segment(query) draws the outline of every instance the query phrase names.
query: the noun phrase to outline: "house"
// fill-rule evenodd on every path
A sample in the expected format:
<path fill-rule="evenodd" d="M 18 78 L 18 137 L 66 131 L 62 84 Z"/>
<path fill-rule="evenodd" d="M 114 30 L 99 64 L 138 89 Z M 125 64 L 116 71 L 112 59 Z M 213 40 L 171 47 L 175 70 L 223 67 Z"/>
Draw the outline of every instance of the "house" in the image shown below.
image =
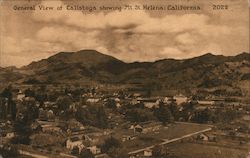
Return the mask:
<path fill-rule="evenodd" d="M 116 102 L 120 102 L 120 99 L 118 98 L 114 98 L 115 103 Z"/>
<path fill-rule="evenodd" d="M 38 117 L 40 120 L 47 121 L 48 120 L 47 117 L 47 111 L 42 108 L 39 108 L 39 113 Z"/>
<path fill-rule="evenodd" d="M 217 140 L 217 139 L 215 135 L 212 135 L 203 133 L 201 134 L 197 137 L 199 140 L 207 141 L 214 142 L 218 141 Z"/>
<path fill-rule="evenodd" d="M 123 135 L 122 140 L 123 142 L 136 139 L 137 137 L 137 135 Z"/>
<path fill-rule="evenodd" d="M 73 137 L 69 138 L 66 142 L 66 148 L 71 150 L 75 147 L 78 147 L 79 151 L 80 152 L 84 147 L 83 143 L 81 142 L 83 141 L 78 138 L 80 137 Z"/>
<path fill-rule="evenodd" d="M 158 131 L 162 125 L 160 124 L 162 123 L 156 122 L 147 122 L 139 124 L 138 124 L 134 126 L 135 125 L 130 126 L 129 130 L 130 129 L 133 129 L 135 134 L 136 131 L 137 132 L 142 133 L 146 133 Z"/>
<path fill-rule="evenodd" d="M 34 131 L 38 131 L 36 132 L 41 131 L 42 131 L 42 128 L 40 124 L 36 121 L 34 122 L 30 125 L 31 130 Z"/>
<path fill-rule="evenodd" d="M 83 135 L 83 140 L 91 142 L 93 144 L 95 144 L 99 142 L 101 136 L 104 136 L 102 135 L 97 135 L 93 133 L 94 134 L 87 134 Z"/>
<path fill-rule="evenodd" d="M 61 132 L 62 131 L 61 128 L 58 127 L 51 124 L 43 124 L 45 125 L 41 125 L 42 131 L 45 132 Z"/>
<path fill-rule="evenodd" d="M 173 97 L 173 98 L 176 102 L 177 105 L 181 105 L 180 104 L 188 102 L 188 98 L 187 97 L 182 95 L 182 94 L 178 95 Z"/>
<path fill-rule="evenodd" d="M 69 128 L 67 129 L 67 133 L 72 136 L 77 136 L 85 134 L 84 133 L 84 129 L 85 131 L 84 127 L 79 127 L 77 128 Z"/>
<path fill-rule="evenodd" d="M 15 137 L 15 133 L 13 131 L 9 131 L 4 134 L 5 135 L 4 138 L 10 139 L 14 137 Z"/>
<path fill-rule="evenodd" d="M 223 98 L 216 98 L 211 100 L 215 102 L 213 103 L 216 105 L 223 105 L 225 103 L 225 99 Z"/>
<path fill-rule="evenodd" d="M 8 122 L 10 121 L 5 122 L 7 123 L 1 123 L 0 126 L 0 140 L 1 138 L 5 138 L 9 139 L 14 137 L 15 135 L 14 129 L 10 126 L 8 125 L 9 123 Z"/>
<path fill-rule="evenodd" d="M 20 91 L 17 95 L 16 99 L 19 100 L 23 100 L 21 99 L 25 98 L 25 94 Z"/>
<path fill-rule="evenodd" d="M 158 105 L 156 102 L 144 102 L 144 107 L 148 108 L 152 108 Z"/>
<path fill-rule="evenodd" d="M 56 108 L 57 106 L 55 102 L 51 102 L 48 101 L 44 102 L 44 107 L 47 108 Z"/>
<path fill-rule="evenodd" d="M 132 127 L 134 130 L 134 132 L 139 132 L 140 134 L 143 130 L 142 126 L 141 125 L 137 125 Z"/>
<path fill-rule="evenodd" d="M 175 98 L 174 100 L 173 97 L 166 97 L 164 98 L 163 99 L 163 103 L 168 104 L 173 103 L 171 102 L 176 102 Z"/>
<path fill-rule="evenodd" d="M 70 119 L 68 122 L 68 129 L 72 132 L 76 132 L 76 134 L 81 133 L 85 128 L 82 123 L 81 123 L 75 119 Z"/>
<path fill-rule="evenodd" d="M 142 125 L 143 129 L 143 131 L 141 132 L 146 133 L 151 132 L 158 131 L 162 125 L 160 124 L 162 123 L 154 122 L 149 122 L 147 123 L 146 123 Z"/>
<path fill-rule="evenodd" d="M 88 103 L 96 103 L 100 101 L 100 99 L 98 98 L 89 98 L 85 101 Z"/>
<path fill-rule="evenodd" d="M 216 103 L 214 101 L 208 100 L 199 100 L 197 101 L 199 105 L 206 106 L 212 106 Z"/>
<path fill-rule="evenodd" d="M 209 139 L 209 138 L 205 133 L 204 135 L 203 133 L 199 135 L 198 138 L 199 139 L 204 141 L 208 141 Z"/>
<path fill-rule="evenodd" d="M 50 122 L 51 121 L 55 120 L 55 116 L 53 111 L 52 110 L 48 110 L 50 111 L 47 111 L 47 118 Z"/>
<path fill-rule="evenodd" d="M 145 152 L 142 154 L 146 157 L 151 157 L 152 155 L 152 150 L 151 149 L 147 149 L 143 151 Z"/>
<path fill-rule="evenodd" d="M 158 98 L 141 98 L 136 100 L 138 100 L 138 101 L 143 103 L 144 105 L 144 107 L 149 108 L 157 107 L 159 105 L 160 101 Z"/>
<path fill-rule="evenodd" d="M 95 154 L 100 154 L 101 153 L 101 149 L 96 146 L 90 146 L 92 147 L 87 147 L 87 149 L 89 149 L 92 154 L 97 155 Z"/>
<path fill-rule="evenodd" d="M 134 92 L 133 97 L 140 97 L 142 95 L 139 93 L 135 93 Z"/>
<path fill-rule="evenodd" d="M 117 109 L 118 108 L 122 107 L 121 106 L 121 105 L 118 101 L 116 104 Z"/>
<path fill-rule="evenodd" d="M 141 102 L 137 100 L 138 99 L 133 98 L 129 100 L 129 103 L 133 105 L 139 104 Z"/>

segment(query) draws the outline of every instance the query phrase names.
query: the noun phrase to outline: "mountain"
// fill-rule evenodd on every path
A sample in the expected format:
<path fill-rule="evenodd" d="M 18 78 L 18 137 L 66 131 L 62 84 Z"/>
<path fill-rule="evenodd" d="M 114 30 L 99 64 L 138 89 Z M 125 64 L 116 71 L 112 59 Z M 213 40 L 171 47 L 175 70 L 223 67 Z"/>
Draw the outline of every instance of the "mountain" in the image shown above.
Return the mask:
<path fill-rule="evenodd" d="M 98 78 L 102 78 L 104 81 L 107 77 L 107 81 L 110 76 L 121 73 L 127 64 L 111 56 L 105 55 L 94 50 L 83 50 L 76 52 L 61 52 L 55 55 L 37 62 L 33 62 L 27 66 L 20 68 L 25 71 L 29 74 L 30 78 L 35 78 L 40 81 L 45 82 L 47 81 L 52 82 L 60 82 L 57 80 L 68 81 L 83 81 L 98 80 Z"/>
<path fill-rule="evenodd" d="M 250 80 L 250 53 L 244 53 L 234 56 L 214 55 L 210 53 L 200 56 L 184 60 L 168 59 L 164 59 L 153 62 L 142 62 L 126 63 L 113 57 L 101 53 L 94 50 L 82 50 L 77 52 L 61 52 L 48 58 L 30 64 L 19 69 L 10 70 L 3 68 L 0 69 L 0 74 L 2 74 L 0 80 L 8 80 L 13 81 L 17 80 L 26 83 L 76 83 L 76 82 L 89 84 L 94 83 L 125 84 L 136 85 L 144 88 L 163 89 L 189 89 L 204 88 L 225 87 L 228 89 L 236 89 L 245 90 Z"/>
<path fill-rule="evenodd" d="M 15 67 L 8 67 L 4 68 L 0 67 L 0 83 L 7 84 L 13 82 L 15 82 L 23 78 L 24 78 L 25 75 L 19 72 L 19 70 Z"/>

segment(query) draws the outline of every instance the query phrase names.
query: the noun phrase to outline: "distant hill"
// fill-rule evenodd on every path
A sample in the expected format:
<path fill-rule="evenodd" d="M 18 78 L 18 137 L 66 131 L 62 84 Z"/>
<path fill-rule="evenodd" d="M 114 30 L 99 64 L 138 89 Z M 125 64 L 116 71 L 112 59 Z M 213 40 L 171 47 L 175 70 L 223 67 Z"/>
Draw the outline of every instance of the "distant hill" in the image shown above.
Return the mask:
<path fill-rule="evenodd" d="M 16 81 L 28 83 L 69 83 L 82 82 L 86 83 L 90 82 L 116 84 L 136 84 L 144 86 L 151 86 L 155 89 L 159 88 L 160 89 L 166 88 L 167 89 L 200 88 L 229 87 L 239 89 L 245 89 L 250 80 L 250 53 L 244 53 L 234 56 L 213 55 L 211 52 L 207 54 L 193 58 L 182 60 L 168 59 L 164 59 L 153 62 L 142 62 L 126 63 L 115 58 L 101 53 L 94 50 L 82 50 L 77 52 L 61 52 L 48 58 L 32 63 L 19 69 L 15 68 L 11 69 L 5 68 L 1 68 L 0 71 L 1 76 L 0 81 L 4 83 L 4 80 L 11 81 Z"/>
<path fill-rule="evenodd" d="M 55 55 L 37 62 L 33 62 L 30 64 L 21 68 L 23 70 L 27 72 L 31 78 L 35 78 L 42 82 L 50 81 L 48 82 L 55 82 L 74 81 L 78 82 L 80 81 L 84 82 L 92 80 L 98 80 L 102 78 L 105 79 L 105 76 L 109 77 L 114 75 L 120 73 L 124 66 L 127 64 L 111 56 L 105 55 L 94 50 L 83 50 L 76 52 L 61 52 Z"/>
<path fill-rule="evenodd" d="M 18 69 L 15 67 L 8 67 L 4 68 L 0 67 L 0 83 L 5 84 L 5 85 L 12 82 L 15 82 L 25 77 L 25 75 L 21 73 L 20 73 L 19 69 Z"/>

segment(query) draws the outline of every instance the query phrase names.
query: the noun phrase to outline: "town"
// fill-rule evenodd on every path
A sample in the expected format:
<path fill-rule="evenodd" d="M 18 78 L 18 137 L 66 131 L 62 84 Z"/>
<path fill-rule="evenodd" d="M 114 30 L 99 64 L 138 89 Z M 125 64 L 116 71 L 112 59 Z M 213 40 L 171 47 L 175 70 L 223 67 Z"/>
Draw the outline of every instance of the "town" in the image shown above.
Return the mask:
<path fill-rule="evenodd" d="M 136 91 L 132 88 L 94 85 L 88 86 L 84 85 L 58 84 L 12 84 L 2 88 L 0 100 L 0 152 L 3 157 L 20 157 L 55 158 L 59 157 L 72 158 L 133 158 L 142 157 L 157 158 L 164 157 L 169 158 L 190 157 L 218 157 L 223 158 L 234 157 L 241 158 L 249 156 L 250 108 L 249 102 L 240 99 L 236 97 L 225 97 L 219 92 L 212 94 L 208 92 L 200 90 L 195 93 L 186 94 L 176 93 L 165 95 L 156 95 L 152 92 L 148 90 L 144 91 Z"/>

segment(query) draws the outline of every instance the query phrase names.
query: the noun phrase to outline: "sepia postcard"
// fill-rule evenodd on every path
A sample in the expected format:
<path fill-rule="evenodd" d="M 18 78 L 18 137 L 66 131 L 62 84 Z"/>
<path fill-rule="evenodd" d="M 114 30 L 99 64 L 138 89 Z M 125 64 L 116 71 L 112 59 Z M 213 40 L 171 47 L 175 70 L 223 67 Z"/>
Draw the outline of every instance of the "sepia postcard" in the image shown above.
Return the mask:
<path fill-rule="evenodd" d="M 0 158 L 250 158 L 250 85 L 249 16 L 250 0 L 245 0 L 0 0 Z"/>

